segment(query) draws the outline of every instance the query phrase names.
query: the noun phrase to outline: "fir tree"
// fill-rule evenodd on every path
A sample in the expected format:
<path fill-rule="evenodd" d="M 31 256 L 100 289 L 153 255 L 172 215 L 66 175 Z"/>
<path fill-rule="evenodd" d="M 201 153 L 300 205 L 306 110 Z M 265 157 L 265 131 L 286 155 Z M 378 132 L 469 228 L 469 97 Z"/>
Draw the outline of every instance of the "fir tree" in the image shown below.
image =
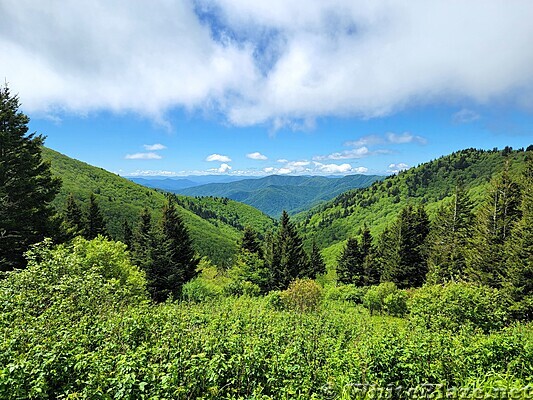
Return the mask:
<path fill-rule="evenodd" d="M 155 241 L 150 212 L 146 207 L 141 211 L 139 224 L 133 234 L 131 250 L 133 263 L 145 271 L 148 271 L 153 262 L 153 249 L 155 245 Z"/>
<path fill-rule="evenodd" d="M 384 232 L 382 240 L 381 249 L 386 253 L 380 256 L 384 263 L 382 280 L 393 282 L 400 288 L 415 287 L 421 286 L 424 282 L 427 273 L 426 238 L 429 232 L 429 220 L 424 208 L 420 206 L 416 209 L 409 205 L 402 210 L 398 219 L 391 229 Z"/>
<path fill-rule="evenodd" d="M 260 244 L 257 234 L 250 226 L 246 226 L 244 230 L 243 236 L 240 247 L 241 251 L 246 251 L 257 254 L 259 258 L 263 258 L 263 251 Z"/>
<path fill-rule="evenodd" d="M 100 235 L 106 236 L 107 234 L 106 224 L 97 201 L 94 193 L 91 193 L 89 200 L 89 205 L 87 217 L 87 224 L 86 235 L 87 239 L 93 239 Z"/>
<path fill-rule="evenodd" d="M 182 219 L 179 215 L 173 202 L 169 199 L 162 212 L 161 228 L 154 253 L 153 264 L 148 270 L 148 274 L 149 289 L 155 301 L 164 301 L 170 296 L 176 298 L 180 296 L 182 286 L 197 275 L 196 271 L 199 261 L 192 246 L 192 241 Z"/>
<path fill-rule="evenodd" d="M 45 236 L 53 234 L 50 222 L 52 215 L 50 204 L 60 189 L 60 180 L 52 177 L 48 163 L 43 162 L 41 155 L 41 148 L 45 139 L 42 135 L 27 134 L 29 119 L 26 115 L 19 111 L 19 101 L 17 96 L 12 96 L 7 85 L 0 89 L 0 270 L 8 270 L 24 266 L 23 253 L 28 249 L 30 245 L 43 240 Z"/>
<path fill-rule="evenodd" d="M 375 257 L 375 250 L 373 244 L 373 239 L 369 228 L 365 223 L 362 230 L 361 235 L 361 247 L 360 245 L 362 256 L 362 268 L 364 276 L 363 281 L 363 285 L 375 285 L 379 283 L 380 277 L 380 272 Z"/>
<path fill-rule="evenodd" d="M 363 275 L 362 264 L 363 260 L 359 242 L 356 238 L 349 238 L 343 251 L 337 261 L 337 266 L 336 270 L 337 276 L 337 282 L 345 284 L 355 284 L 362 286 Z"/>
<path fill-rule="evenodd" d="M 132 250 L 133 238 L 133 232 L 131 227 L 128 221 L 124 219 L 123 223 L 122 228 L 123 243 L 127 245 L 128 249 Z"/>
<path fill-rule="evenodd" d="M 468 241 L 472 233 L 473 211 L 473 206 L 464 189 L 461 185 L 457 185 L 454 196 L 450 202 L 441 206 L 438 210 L 435 218 L 432 222 L 429 240 L 428 270 L 428 280 L 433 283 L 443 283 L 449 281 L 456 281 L 464 278 L 466 263 L 466 254 Z"/>
<path fill-rule="evenodd" d="M 508 161 L 506 162 L 503 172 L 497 177 L 492 180 L 488 191 L 488 195 L 484 205 L 479 212 L 475 229 L 468 254 L 466 275 L 470 280 L 496 288 L 500 288 L 505 280 L 506 268 L 506 260 L 505 247 L 515 223 L 521 218 L 520 201 L 521 197 L 519 185 L 510 178 Z"/>
<path fill-rule="evenodd" d="M 520 206 L 521 217 L 513 227 L 510 240 L 507 243 L 507 266 L 506 277 L 511 286 L 512 295 L 517 303 L 518 313 L 517 317 L 527 320 L 533 320 L 533 150 L 529 150 L 526 155 L 526 167 L 522 175 L 522 198 Z"/>
<path fill-rule="evenodd" d="M 323 258 L 317 245 L 315 240 L 313 240 L 311 250 L 309 266 L 310 266 L 310 271 L 306 276 L 310 278 L 315 280 L 318 275 L 326 274 L 326 266 Z"/>
<path fill-rule="evenodd" d="M 83 213 L 72 193 L 70 193 L 66 200 L 62 224 L 62 229 L 65 235 L 67 240 L 71 239 L 77 236 L 84 236 L 84 228 Z"/>
<path fill-rule="evenodd" d="M 274 288 L 279 289 L 283 289 L 287 288 L 290 282 L 297 278 L 302 276 L 308 269 L 309 260 L 303 248 L 303 243 L 288 215 L 286 211 L 283 211 L 280 220 L 279 228 L 273 244 L 272 264 L 270 266 L 272 271 L 273 283 Z"/>

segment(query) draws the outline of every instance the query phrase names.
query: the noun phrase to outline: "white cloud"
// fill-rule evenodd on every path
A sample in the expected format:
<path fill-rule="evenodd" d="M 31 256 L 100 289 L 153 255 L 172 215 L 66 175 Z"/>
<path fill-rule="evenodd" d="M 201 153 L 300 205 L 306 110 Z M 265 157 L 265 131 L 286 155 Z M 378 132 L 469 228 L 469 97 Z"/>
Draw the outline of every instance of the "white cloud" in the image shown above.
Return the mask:
<path fill-rule="evenodd" d="M 495 0 L 448 1 L 331 0 L 327 2 L 316 0 L 218 0 L 214 2 L 186 0 L 156 3 L 140 2 L 133 4 L 117 0 L 38 2 L 30 0 L 2 0 L 0 9 L 0 71 L 23 101 L 24 110 L 31 113 L 86 112 L 101 110 L 137 112 L 164 123 L 165 112 L 174 107 L 221 111 L 233 124 L 246 125 L 268 122 L 275 128 L 312 129 L 315 119 L 322 116 L 354 116 L 367 118 L 385 115 L 414 106 L 466 100 L 474 104 L 492 104 L 504 100 L 509 104 L 533 105 L 533 49 L 531 45 L 533 4 L 530 0 L 503 1 Z M 216 26 L 208 26 L 213 18 L 200 18 L 196 9 L 217 14 Z"/>
<path fill-rule="evenodd" d="M 148 145 L 143 145 L 144 149 L 148 151 L 156 151 L 166 149 L 166 146 L 165 146 L 161 144 L 157 143 L 158 144 Z"/>
<path fill-rule="evenodd" d="M 264 155 L 258 152 L 254 152 L 252 153 L 246 154 L 246 157 L 251 159 L 258 160 L 266 160 L 269 158 Z"/>
<path fill-rule="evenodd" d="M 225 163 L 233 161 L 227 156 L 218 154 L 214 153 L 216 154 L 212 154 L 206 157 L 205 161 L 210 161 L 208 162 L 215 161 Z"/>
<path fill-rule="evenodd" d="M 388 132 L 385 136 L 386 136 L 388 142 L 394 144 L 417 143 L 422 144 L 426 144 L 427 140 L 421 136 L 414 135 L 409 132 L 405 132 L 401 134 L 397 134 L 392 132 Z"/>
<path fill-rule="evenodd" d="M 123 174 L 121 170 L 120 175 L 133 177 L 140 176 L 179 176 L 180 174 L 173 171 L 161 170 L 136 170 L 136 171 L 125 174 Z"/>
<path fill-rule="evenodd" d="M 346 163 L 338 165 L 339 164 L 323 164 L 318 162 L 314 162 L 315 168 L 319 171 L 323 173 L 329 174 L 344 173 L 352 172 L 352 167 L 351 165 Z"/>
<path fill-rule="evenodd" d="M 278 159 L 277 162 L 280 163 L 286 163 L 289 161 L 286 159 Z"/>
<path fill-rule="evenodd" d="M 375 153 L 370 151 L 367 147 L 365 146 L 351 150 L 347 150 L 345 151 L 332 153 L 328 155 L 322 156 L 316 156 L 312 158 L 317 161 L 328 160 L 354 159 L 366 157 Z"/>
<path fill-rule="evenodd" d="M 275 167 L 267 167 L 263 169 L 264 172 L 268 174 L 269 174 L 273 173 L 275 169 L 273 168 Z"/>
<path fill-rule="evenodd" d="M 480 119 L 480 115 L 474 111 L 464 108 L 459 111 L 453 114 L 452 117 L 453 122 L 456 123 L 462 124 L 463 123 L 469 123 L 477 120 Z"/>
<path fill-rule="evenodd" d="M 388 170 L 387 172 L 396 174 L 397 173 L 403 170 L 405 170 L 409 168 L 409 166 L 405 163 L 402 162 L 398 163 L 393 163 L 388 166 Z"/>
<path fill-rule="evenodd" d="M 373 145 L 380 144 L 386 143 L 385 142 L 384 138 L 378 135 L 368 135 L 362 137 L 355 141 L 349 141 L 345 143 L 345 146 L 349 146 L 358 147 Z"/>
<path fill-rule="evenodd" d="M 225 173 L 231 170 L 232 168 L 231 166 L 225 163 L 224 163 L 220 165 L 220 166 L 216 171 L 220 173 Z"/>
<path fill-rule="evenodd" d="M 149 160 L 162 159 L 162 156 L 156 153 L 150 152 L 144 152 L 146 153 L 141 153 L 127 154 L 124 159 L 143 160 Z"/>

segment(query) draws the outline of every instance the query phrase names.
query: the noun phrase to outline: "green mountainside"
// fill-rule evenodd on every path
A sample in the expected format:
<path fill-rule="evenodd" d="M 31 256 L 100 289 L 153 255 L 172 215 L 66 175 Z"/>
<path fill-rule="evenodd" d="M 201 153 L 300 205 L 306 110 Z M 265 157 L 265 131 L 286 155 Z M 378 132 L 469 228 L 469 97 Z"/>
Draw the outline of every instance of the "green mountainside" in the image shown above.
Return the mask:
<path fill-rule="evenodd" d="M 228 183 L 215 183 L 183 189 L 175 190 L 173 192 L 191 196 L 213 196 L 229 198 L 252 206 L 274 217 L 279 217 L 283 210 L 292 213 L 303 211 L 321 202 L 331 199 L 339 194 L 351 189 L 366 187 L 383 177 L 374 175 L 350 175 L 339 178 L 329 178 L 318 176 L 283 176 L 273 175 L 258 179 L 245 179 L 240 181 Z"/>
<path fill-rule="evenodd" d="M 334 199 L 295 216 L 301 231 L 308 241 L 314 239 L 320 247 L 328 265 L 333 265 L 347 238 L 356 235 L 365 222 L 368 225 L 373 235 L 379 234 L 395 219 L 402 208 L 408 204 L 424 204 L 431 218 L 442 200 L 452 195 L 457 184 L 464 186 L 473 202 L 478 205 L 483 199 L 485 189 L 493 175 L 502 171 L 505 162 L 509 162 L 512 173 L 517 174 L 524 166 L 525 152 L 506 149 L 500 151 L 496 150 L 486 151 L 474 149 L 462 150 L 388 177 L 381 181 L 374 182 L 370 187 L 345 192 Z"/>
<path fill-rule="evenodd" d="M 158 220 L 165 201 L 165 194 L 142 186 L 107 171 L 68 157 L 48 148 L 43 148 L 43 159 L 50 161 L 52 173 L 62 179 L 62 189 L 54 201 L 56 207 L 59 211 L 64 207 L 67 195 L 72 192 L 80 202 L 86 203 L 91 193 L 95 193 L 102 212 L 107 222 L 108 229 L 112 237 L 122 239 L 122 225 L 125 219 L 132 225 L 137 223 L 142 209 L 146 207 L 151 211 L 154 218 Z M 198 200 L 177 195 L 180 212 L 189 230 L 196 249 L 200 255 L 209 257 L 215 264 L 228 265 L 237 248 L 237 243 L 242 235 L 241 230 L 248 224 L 259 232 L 264 232 L 275 224 L 271 218 L 250 206 L 225 199 Z"/>

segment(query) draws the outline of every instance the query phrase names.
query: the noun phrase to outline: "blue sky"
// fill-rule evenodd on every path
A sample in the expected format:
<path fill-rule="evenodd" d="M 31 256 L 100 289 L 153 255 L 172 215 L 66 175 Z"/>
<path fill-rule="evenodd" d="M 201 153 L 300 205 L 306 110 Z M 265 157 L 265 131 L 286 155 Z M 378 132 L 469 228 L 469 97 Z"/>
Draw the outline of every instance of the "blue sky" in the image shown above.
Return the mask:
<path fill-rule="evenodd" d="M 237 175 L 391 173 L 463 148 L 525 147 L 533 143 L 533 5 L 530 1 L 509 2 L 492 0 L 463 2 L 435 1 L 313 1 L 287 0 L 253 1 L 235 0 L 162 2 L 155 6 L 146 2 L 97 1 L 84 5 L 73 1 L 41 6 L 30 0 L 7 0 L 0 7 L 0 73 L 20 97 L 23 109 L 31 118 L 30 129 L 47 135 L 46 145 L 65 154 L 123 175 L 146 175 L 233 174 Z"/>

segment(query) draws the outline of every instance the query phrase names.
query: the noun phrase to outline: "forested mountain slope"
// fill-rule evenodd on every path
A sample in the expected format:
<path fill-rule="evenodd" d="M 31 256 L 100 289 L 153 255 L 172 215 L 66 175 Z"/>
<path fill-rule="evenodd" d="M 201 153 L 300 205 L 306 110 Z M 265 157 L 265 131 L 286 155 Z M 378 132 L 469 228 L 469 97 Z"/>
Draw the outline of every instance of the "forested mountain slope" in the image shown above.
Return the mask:
<path fill-rule="evenodd" d="M 278 217 L 283 210 L 293 213 L 307 209 L 320 202 L 331 199 L 341 193 L 354 188 L 366 187 L 383 177 L 372 175 L 350 175 L 339 178 L 328 178 L 320 176 L 284 176 L 273 175 L 258 179 L 245 179 L 240 181 L 228 183 L 216 183 L 177 190 L 172 192 L 193 196 L 210 196 L 225 197 L 248 204 L 274 217 Z"/>
<path fill-rule="evenodd" d="M 295 219 L 307 239 L 314 238 L 323 250 L 328 265 L 334 263 L 337 255 L 348 237 L 356 235 L 365 222 L 369 226 L 374 236 L 379 233 L 396 218 L 400 210 L 407 204 L 424 204 L 431 218 L 440 201 L 452 195 L 457 185 L 462 185 L 467 191 L 474 204 L 479 204 L 482 200 L 489 181 L 497 173 L 502 171 L 504 164 L 508 162 L 511 173 L 517 175 L 524 167 L 525 152 L 506 148 L 502 150 L 489 150 L 465 149 L 426 163 L 373 183 L 370 187 L 348 191 L 326 203 L 296 215 Z"/>
<path fill-rule="evenodd" d="M 162 208 L 166 200 L 165 195 L 155 190 L 144 187 L 112 173 L 68 157 L 48 148 L 43 148 L 43 158 L 50 161 L 53 174 L 61 178 L 63 187 L 53 203 L 59 211 L 63 209 L 67 197 L 71 192 L 81 203 L 86 203 L 91 193 L 95 194 L 107 224 L 108 230 L 112 237 L 122 239 L 122 227 L 125 220 L 133 226 L 137 224 L 140 213 L 145 206 L 150 210 L 155 220 L 159 219 Z M 269 217 L 250 206 L 225 199 L 198 200 L 177 195 L 180 212 L 189 230 L 196 249 L 200 255 L 209 257 L 215 263 L 225 265 L 231 260 L 237 247 L 237 243 L 242 235 L 241 230 L 248 224 L 259 232 L 263 232 L 273 226 L 274 222 Z"/>

